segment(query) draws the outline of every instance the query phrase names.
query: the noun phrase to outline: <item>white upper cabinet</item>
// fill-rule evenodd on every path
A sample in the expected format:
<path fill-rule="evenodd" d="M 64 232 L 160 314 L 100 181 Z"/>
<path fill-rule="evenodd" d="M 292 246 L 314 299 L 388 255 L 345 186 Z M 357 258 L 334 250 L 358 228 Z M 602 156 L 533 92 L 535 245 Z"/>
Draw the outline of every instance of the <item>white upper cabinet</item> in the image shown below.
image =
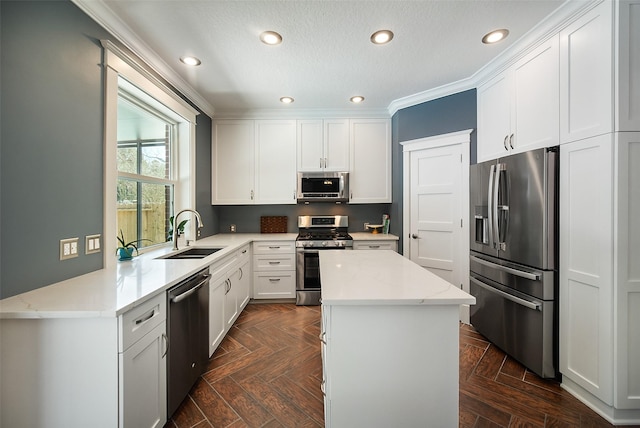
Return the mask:
<path fill-rule="evenodd" d="M 478 88 L 478 161 L 485 161 L 510 154 L 542 147 L 557 145 L 559 140 L 559 57 L 558 36 L 556 35 L 543 43 L 526 55 L 505 71 Z"/>
<path fill-rule="evenodd" d="M 613 131 L 613 59 L 612 20 L 613 2 L 605 1 L 560 31 L 560 106 L 560 138 L 562 143 L 579 140 Z"/>
<path fill-rule="evenodd" d="M 296 204 L 296 120 L 256 120 L 255 125 L 256 134 L 255 159 L 255 204 Z"/>
<path fill-rule="evenodd" d="M 212 165 L 212 201 L 214 205 L 252 204 L 254 192 L 254 163 L 255 157 L 254 153 L 255 137 L 254 125 L 253 121 L 243 120 L 222 120 L 214 121 L 213 134 Z"/>
<path fill-rule="evenodd" d="M 313 120 L 297 120 L 297 147 L 298 151 L 297 164 L 297 171 L 349 171 L 349 119 L 315 119 Z"/>
<path fill-rule="evenodd" d="M 477 97 L 478 113 L 478 133 L 477 154 L 478 162 L 497 158 L 505 155 L 509 153 L 509 137 L 511 134 L 511 98 L 510 93 L 511 79 L 509 79 L 509 74 L 505 72 L 478 88 Z"/>
<path fill-rule="evenodd" d="M 389 119 L 351 119 L 350 124 L 350 155 L 351 159 L 349 173 L 350 198 L 349 203 L 392 203 L 391 184 L 391 128 Z"/>
<path fill-rule="evenodd" d="M 212 205 L 281 204 L 295 204 L 296 168 L 296 120 L 221 120 L 214 122 L 214 138 L 212 154 Z"/>

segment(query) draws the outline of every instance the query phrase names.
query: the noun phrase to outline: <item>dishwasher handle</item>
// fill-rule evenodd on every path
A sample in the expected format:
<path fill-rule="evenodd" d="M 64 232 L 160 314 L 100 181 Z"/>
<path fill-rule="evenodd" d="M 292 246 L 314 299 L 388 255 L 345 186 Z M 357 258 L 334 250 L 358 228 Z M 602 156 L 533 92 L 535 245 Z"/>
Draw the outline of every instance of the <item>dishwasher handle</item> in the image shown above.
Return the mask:
<path fill-rule="evenodd" d="M 202 281 L 201 281 L 196 285 L 185 292 L 180 294 L 176 296 L 172 296 L 169 300 L 173 303 L 178 303 L 183 300 L 187 298 L 194 293 L 199 289 L 206 283 L 208 282 L 211 276 L 212 275 L 206 274 L 208 275 L 204 275 Z"/>

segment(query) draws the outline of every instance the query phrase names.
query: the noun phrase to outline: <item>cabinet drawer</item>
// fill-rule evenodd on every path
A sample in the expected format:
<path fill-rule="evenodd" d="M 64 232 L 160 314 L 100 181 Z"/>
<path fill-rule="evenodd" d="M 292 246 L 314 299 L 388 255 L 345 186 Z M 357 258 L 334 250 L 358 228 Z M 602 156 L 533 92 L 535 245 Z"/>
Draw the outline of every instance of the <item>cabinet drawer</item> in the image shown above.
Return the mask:
<path fill-rule="evenodd" d="M 242 264 L 245 260 L 251 256 L 251 246 L 252 245 L 248 244 L 240 248 L 237 252 L 239 264 L 240 263 Z"/>
<path fill-rule="evenodd" d="M 397 251 L 397 241 L 354 241 L 354 250 L 390 250 Z"/>
<path fill-rule="evenodd" d="M 209 272 L 211 276 L 211 281 L 214 281 L 218 278 L 223 275 L 227 275 L 227 272 L 232 265 L 235 264 L 238 259 L 238 253 L 232 253 L 226 257 L 221 260 L 217 261 L 211 265 L 210 264 Z"/>
<path fill-rule="evenodd" d="M 119 317 L 119 352 L 122 352 L 128 348 L 149 332 L 166 320 L 166 294 L 162 293 L 157 296 L 130 310 Z"/>
<path fill-rule="evenodd" d="M 286 253 L 295 253 L 295 241 L 259 241 L 253 243 L 254 254 L 263 254 Z"/>
<path fill-rule="evenodd" d="M 288 272 L 276 272 L 272 273 L 266 272 L 254 272 L 254 292 L 253 297 L 256 299 L 294 298 L 295 298 L 295 272 L 290 271 Z"/>
<path fill-rule="evenodd" d="M 295 254 L 281 254 L 277 255 L 253 255 L 253 269 L 257 271 L 278 271 L 295 270 Z"/>

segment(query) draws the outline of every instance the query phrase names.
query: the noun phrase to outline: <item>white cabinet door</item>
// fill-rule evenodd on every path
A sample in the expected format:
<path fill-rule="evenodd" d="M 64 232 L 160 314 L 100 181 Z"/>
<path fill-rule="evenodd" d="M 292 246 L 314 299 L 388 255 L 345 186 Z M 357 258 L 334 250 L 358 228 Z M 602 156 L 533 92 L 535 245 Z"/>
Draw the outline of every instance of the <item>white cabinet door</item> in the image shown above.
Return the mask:
<path fill-rule="evenodd" d="M 350 124 L 350 174 L 349 178 L 350 194 L 350 203 L 392 203 L 391 186 L 391 135 L 389 119 L 351 119 Z"/>
<path fill-rule="evenodd" d="M 560 141 L 564 143 L 603 134 L 612 131 L 613 119 L 613 108 L 612 15 L 614 2 L 606 0 L 560 32 Z"/>
<path fill-rule="evenodd" d="M 255 124 L 256 145 L 255 150 L 255 204 L 296 204 L 296 120 L 257 120 Z"/>
<path fill-rule="evenodd" d="M 166 353 L 168 345 L 166 339 L 166 324 L 164 321 L 130 347 L 124 352 L 120 354 L 122 371 L 120 375 L 121 386 L 120 384 L 121 427 L 125 428 L 129 427 L 160 428 L 164 426 L 167 411 L 166 394 L 167 381 L 166 376 Z"/>
<path fill-rule="evenodd" d="M 214 122 L 213 133 L 212 166 L 212 205 L 253 204 L 254 186 L 254 145 L 255 134 L 253 121 L 245 120 L 222 120 Z"/>
<path fill-rule="evenodd" d="M 227 277 L 225 276 L 210 283 L 209 310 L 209 356 L 211 357 L 224 337 L 225 333 L 226 321 L 224 312 L 225 308 L 225 301 L 227 286 Z"/>
<path fill-rule="evenodd" d="M 504 72 L 478 88 L 477 96 L 478 118 L 478 128 L 477 157 L 478 162 L 494 159 L 509 154 L 509 139 L 511 135 L 511 80 L 508 72 Z"/>
<path fill-rule="evenodd" d="M 513 105 L 511 122 L 513 138 L 510 142 L 512 152 L 522 152 L 539 148 L 559 145 L 559 37 L 556 35 L 531 52 L 515 64 L 513 71 Z"/>
<path fill-rule="evenodd" d="M 301 120 L 297 121 L 298 171 L 349 171 L 349 119 L 314 119 L 312 120 Z"/>
<path fill-rule="evenodd" d="M 227 280 L 224 304 L 225 330 L 226 332 L 230 329 L 238 315 L 238 302 L 240 273 L 239 269 L 235 269 L 231 275 L 230 274 Z"/>
<path fill-rule="evenodd" d="M 519 152 L 557 145 L 559 141 L 559 38 L 555 35 L 527 54 L 512 67 L 478 88 L 478 162 L 484 161 Z"/>
<path fill-rule="evenodd" d="M 562 145 L 560 156 L 560 237 L 559 302 L 560 326 L 559 330 L 560 368 L 564 383 L 573 382 L 609 405 L 613 404 L 613 366 L 614 332 L 612 323 L 613 317 L 613 180 L 612 135 L 609 134 Z"/>
<path fill-rule="evenodd" d="M 324 128 L 323 147 L 324 145 L 324 170 L 329 171 L 349 171 L 349 119 L 326 119 L 323 124 Z"/>
<path fill-rule="evenodd" d="M 239 268 L 239 274 L 237 292 L 238 292 L 237 296 L 238 308 L 240 312 L 248 303 L 250 299 L 251 291 L 252 273 L 251 266 L 251 262 L 249 258 L 247 258 L 244 263 L 243 262 Z"/>
<path fill-rule="evenodd" d="M 321 171 L 323 168 L 324 150 L 323 135 L 323 120 L 298 120 L 297 125 L 297 171 Z"/>

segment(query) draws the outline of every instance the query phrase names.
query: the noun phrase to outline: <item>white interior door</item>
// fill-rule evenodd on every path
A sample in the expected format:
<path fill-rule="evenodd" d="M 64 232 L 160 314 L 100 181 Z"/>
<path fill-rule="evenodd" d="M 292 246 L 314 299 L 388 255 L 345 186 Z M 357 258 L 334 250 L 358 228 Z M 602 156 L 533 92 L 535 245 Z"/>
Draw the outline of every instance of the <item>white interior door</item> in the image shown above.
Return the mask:
<path fill-rule="evenodd" d="M 462 215 L 461 204 L 463 195 L 461 190 L 462 172 L 462 153 L 461 144 L 411 152 L 410 209 L 410 259 L 455 285 L 461 284 L 461 264 L 459 246 L 461 241 Z"/>

